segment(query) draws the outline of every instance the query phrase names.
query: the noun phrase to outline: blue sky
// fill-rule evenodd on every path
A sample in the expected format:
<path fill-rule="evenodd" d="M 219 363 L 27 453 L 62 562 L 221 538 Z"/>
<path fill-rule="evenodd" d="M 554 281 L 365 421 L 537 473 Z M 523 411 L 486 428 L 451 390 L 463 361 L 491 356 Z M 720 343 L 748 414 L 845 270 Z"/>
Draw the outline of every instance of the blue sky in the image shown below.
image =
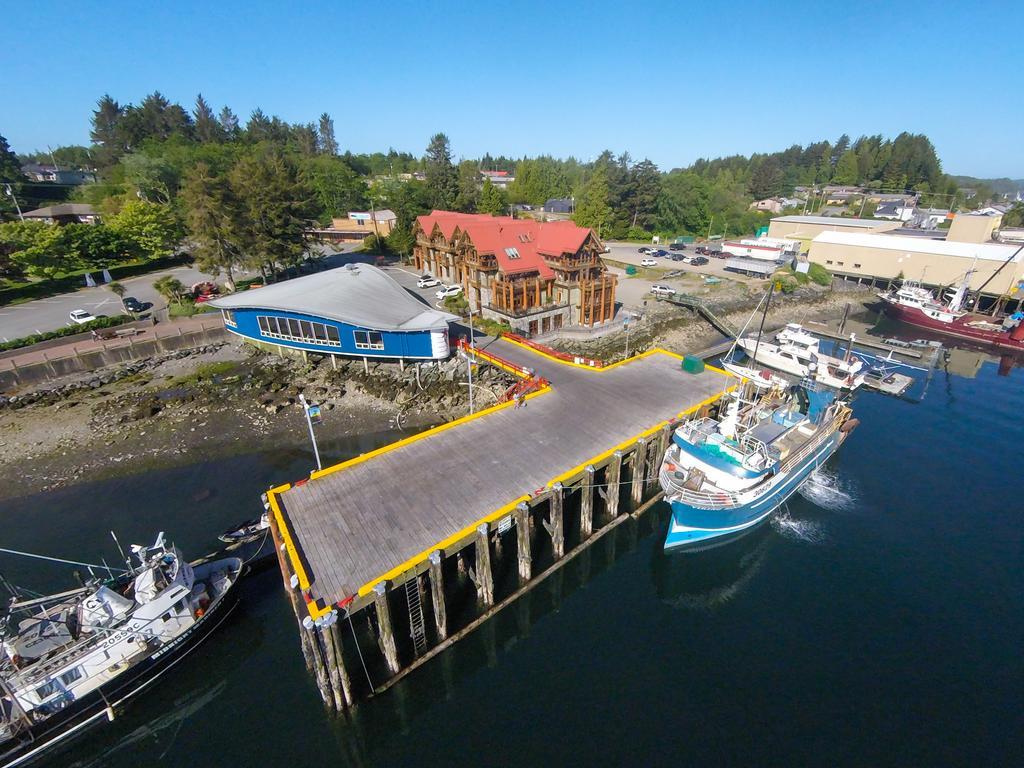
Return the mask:
<path fill-rule="evenodd" d="M 520 2 L 275 3 L 221 1 L 160 3 L 80 0 L 9 4 L 2 13 L 6 32 L 0 54 L 0 130 L 17 152 L 88 141 L 89 118 L 96 99 L 107 91 L 120 102 L 136 102 L 154 89 L 190 107 L 199 91 L 216 107 L 229 104 L 243 120 L 257 106 L 290 122 L 313 121 L 323 110 L 333 114 L 340 146 L 358 152 L 395 148 L 421 154 L 432 132 L 446 131 L 457 156 L 549 154 L 587 159 L 607 148 L 653 159 L 663 169 L 685 165 L 700 157 L 781 149 L 791 144 L 848 134 L 924 132 L 934 141 L 947 173 L 1024 178 L 1024 108 L 1018 94 L 1024 54 L 1019 38 L 1024 11 L 1019 3 L 822 2 Z"/>

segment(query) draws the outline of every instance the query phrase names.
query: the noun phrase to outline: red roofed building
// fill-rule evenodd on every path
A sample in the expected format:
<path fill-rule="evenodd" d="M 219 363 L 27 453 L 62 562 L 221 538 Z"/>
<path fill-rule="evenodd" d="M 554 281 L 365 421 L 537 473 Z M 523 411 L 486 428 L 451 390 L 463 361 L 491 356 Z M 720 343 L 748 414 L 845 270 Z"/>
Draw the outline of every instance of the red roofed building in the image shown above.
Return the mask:
<path fill-rule="evenodd" d="M 515 330 L 528 335 L 536 335 L 568 325 L 594 326 L 610 320 L 614 314 L 616 277 L 608 272 L 600 257 L 603 248 L 592 231 L 568 221 L 547 222 L 444 211 L 434 211 L 418 218 L 413 231 L 417 241 L 412 254 L 417 268 L 449 283 L 461 285 L 471 308 L 492 319 L 507 321 Z"/>

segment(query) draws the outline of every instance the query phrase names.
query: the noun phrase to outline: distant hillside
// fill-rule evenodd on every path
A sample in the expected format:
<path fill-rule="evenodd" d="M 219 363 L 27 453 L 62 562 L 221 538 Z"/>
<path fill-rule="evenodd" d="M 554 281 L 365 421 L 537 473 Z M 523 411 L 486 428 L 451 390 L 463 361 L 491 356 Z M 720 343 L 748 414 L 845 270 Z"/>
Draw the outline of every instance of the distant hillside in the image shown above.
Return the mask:
<path fill-rule="evenodd" d="M 951 177 L 959 187 L 972 188 L 980 186 L 986 186 L 994 192 L 1003 195 L 1013 195 L 1019 192 L 1024 192 L 1024 179 L 1013 180 L 1008 178 L 988 179 L 981 179 L 976 177 L 953 175 Z"/>

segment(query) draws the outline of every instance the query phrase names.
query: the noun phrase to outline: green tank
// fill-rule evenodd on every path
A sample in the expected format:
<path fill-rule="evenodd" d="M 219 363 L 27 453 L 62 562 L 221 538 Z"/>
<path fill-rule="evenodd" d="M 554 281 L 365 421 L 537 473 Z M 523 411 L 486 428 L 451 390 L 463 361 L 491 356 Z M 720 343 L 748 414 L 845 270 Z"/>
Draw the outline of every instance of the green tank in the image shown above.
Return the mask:
<path fill-rule="evenodd" d="M 681 367 L 684 372 L 692 374 L 698 374 L 704 372 L 705 368 L 704 361 L 694 356 L 686 355 L 681 362 Z"/>

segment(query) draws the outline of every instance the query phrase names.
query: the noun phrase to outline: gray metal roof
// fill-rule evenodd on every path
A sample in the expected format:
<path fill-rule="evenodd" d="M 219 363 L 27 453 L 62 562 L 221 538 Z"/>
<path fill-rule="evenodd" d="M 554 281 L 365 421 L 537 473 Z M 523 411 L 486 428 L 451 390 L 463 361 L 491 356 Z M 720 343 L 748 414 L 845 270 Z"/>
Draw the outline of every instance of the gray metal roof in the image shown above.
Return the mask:
<path fill-rule="evenodd" d="M 446 328 L 448 323 L 457 319 L 454 315 L 434 309 L 418 300 L 385 272 L 369 264 L 351 264 L 341 267 L 222 297 L 210 302 L 212 306 L 223 309 L 264 309 L 298 313 L 331 319 L 369 329 L 407 331 Z"/>
<path fill-rule="evenodd" d="M 71 215 L 82 216 L 92 216 L 96 215 L 96 211 L 92 205 L 79 203 L 65 203 L 29 211 L 23 214 L 25 218 L 47 218 L 55 216 L 67 216 Z"/>
<path fill-rule="evenodd" d="M 840 226 L 870 229 L 882 227 L 891 227 L 893 222 L 885 221 L 876 221 L 852 218 L 831 217 L 807 215 L 792 215 L 788 216 L 774 217 L 772 221 L 809 224 L 815 224 L 831 226 Z"/>

